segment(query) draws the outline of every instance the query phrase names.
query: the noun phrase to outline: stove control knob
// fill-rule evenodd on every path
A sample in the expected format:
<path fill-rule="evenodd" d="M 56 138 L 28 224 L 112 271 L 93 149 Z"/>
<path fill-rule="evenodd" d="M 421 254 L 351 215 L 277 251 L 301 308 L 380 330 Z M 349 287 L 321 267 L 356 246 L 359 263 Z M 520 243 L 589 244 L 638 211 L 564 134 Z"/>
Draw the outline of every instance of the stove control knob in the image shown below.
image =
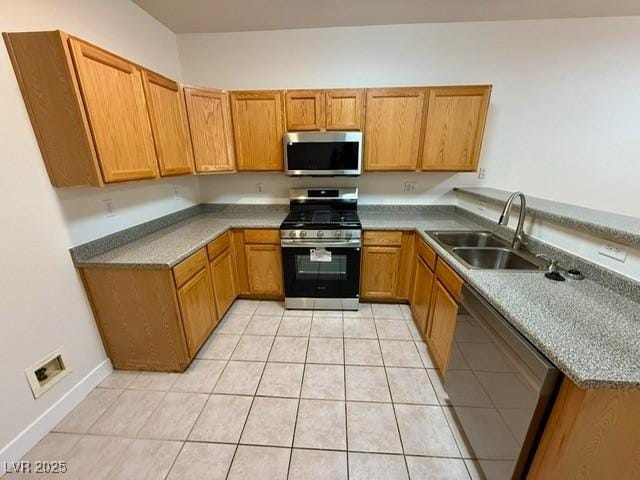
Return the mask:
<path fill-rule="evenodd" d="M 324 236 L 324 232 L 322 231 L 318 231 L 317 233 L 317 237 L 320 238 L 322 238 Z"/>
<path fill-rule="evenodd" d="M 346 239 L 350 239 L 352 237 L 352 233 L 350 231 L 346 231 L 348 232 L 345 232 L 345 237 Z"/>
<path fill-rule="evenodd" d="M 295 238 L 296 235 L 295 231 L 290 231 L 289 233 L 289 237 L 291 238 Z"/>
<path fill-rule="evenodd" d="M 300 237 L 303 238 L 307 237 L 306 236 L 306 231 L 301 231 L 300 233 Z"/>
<path fill-rule="evenodd" d="M 342 232 L 340 231 L 339 231 L 335 232 L 336 239 L 337 238 L 341 238 L 342 236 Z"/>

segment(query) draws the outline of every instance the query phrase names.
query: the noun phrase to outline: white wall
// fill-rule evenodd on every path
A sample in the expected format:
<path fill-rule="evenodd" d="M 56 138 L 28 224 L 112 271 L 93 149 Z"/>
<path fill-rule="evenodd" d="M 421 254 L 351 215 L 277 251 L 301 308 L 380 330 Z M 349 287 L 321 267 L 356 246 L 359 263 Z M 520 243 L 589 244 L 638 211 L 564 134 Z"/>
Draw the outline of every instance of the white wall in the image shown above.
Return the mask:
<path fill-rule="evenodd" d="M 78 188 L 55 190 L 49 182 L 4 44 L 0 49 L 0 91 L 2 110 L 0 118 L 0 191 L 5 200 L 0 209 L 2 272 L 0 279 L 0 377 L 2 384 L 0 416 L 0 462 L 10 457 L 17 460 L 65 409 L 72 407 L 78 396 L 101 374 L 108 370 L 105 354 L 80 282 L 67 251 L 70 246 L 190 205 L 197 199 L 197 181 L 193 179 L 157 182 L 145 182 L 102 189 Z M 174 35 L 128 0 L 1 0 L 0 31 L 62 29 L 121 54 L 169 76 L 180 79 L 180 67 Z M 33 400 L 23 370 L 61 345 L 66 347 L 71 374 L 37 400 Z M 103 218 L 103 198 L 113 198 L 116 217 Z M 43 420 L 36 423 L 26 436 L 19 437 L 20 433 L 51 407 L 55 408 Z M 176 183 L 183 198 L 175 200 L 172 185 Z M 80 381 L 97 368 L 96 374 L 85 383 Z"/>
<path fill-rule="evenodd" d="M 410 176 L 420 182 L 417 195 L 402 195 L 402 175 L 395 175 L 390 184 L 386 176 L 362 175 L 362 192 L 370 201 L 390 199 L 377 192 L 393 193 L 399 199 L 412 202 L 432 199 L 448 186 L 478 184 L 511 190 L 520 189 L 531 195 L 638 217 L 637 189 L 640 182 L 640 136 L 640 58 L 637 47 L 640 43 L 640 17 L 615 18 L 436 24 L 335 28 L 218 34 L 193 34 L 177 35 L 184 80 L 188 83 L 217 86 L 226 89 L 425 85 L 490 83 L 494 85 L 481 162 L 488 172 L 482 182 L 469 175 L 445 176 L 431 173 Z M 239 178 L 211 177 L 199 180 L 203 199 L 244 201 L 255 197 L 255 176 L 242 183 Z M 283 197 L 291 182 L 278 178 L 270 179 L 270 193 L 259 197 L 267 201 Z"/>

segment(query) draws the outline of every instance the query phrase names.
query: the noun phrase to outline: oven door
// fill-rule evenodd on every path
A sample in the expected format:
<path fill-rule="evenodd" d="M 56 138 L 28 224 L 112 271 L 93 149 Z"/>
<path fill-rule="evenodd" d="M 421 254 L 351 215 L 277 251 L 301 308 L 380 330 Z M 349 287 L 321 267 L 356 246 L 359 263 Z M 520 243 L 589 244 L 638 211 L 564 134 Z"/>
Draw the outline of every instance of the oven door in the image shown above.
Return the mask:
<path fill-rule="evenodd" d="M 285 298 L 319 298 L 330 299 L 357 298 L 359 294 L 360 246 L 342 246 L 338 243 L 315 243 L 307 242 L 303 245 L 297 244 L 289 244 L 283 241 L 282 246 L 283 269 L 285 288 Z"/>
<path fill-rule="evenodd" d="M 283 137 L 285 161 L 285 173 L 290 176 L 356 176 L 361 174 L 362 139 L 362 132 L 297 132 L 293 133 L 286 133 Z"/>

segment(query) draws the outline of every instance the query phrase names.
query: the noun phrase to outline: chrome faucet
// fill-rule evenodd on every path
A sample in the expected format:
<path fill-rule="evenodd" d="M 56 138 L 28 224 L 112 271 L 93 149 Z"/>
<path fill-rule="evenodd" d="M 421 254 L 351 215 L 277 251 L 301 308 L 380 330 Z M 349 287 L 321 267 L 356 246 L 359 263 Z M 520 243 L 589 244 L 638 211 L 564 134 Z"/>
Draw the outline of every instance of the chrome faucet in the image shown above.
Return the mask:
<path fill-rule="evenodd" d="M 511 244 L 511 248 L 516 250 L 520 248 L 521 245 L 525 245 L 523 228 L 526 214 L 526 202 L 524 194 L 520 190 L 510 195 L 505 204 L 502 212 L 498 221 L 499 224 L 506 226 L 508 225 L 509 218 L 511 211 L 513 201 L 516 197 L 520 197 L 520 207 L 518 223 Z"/>

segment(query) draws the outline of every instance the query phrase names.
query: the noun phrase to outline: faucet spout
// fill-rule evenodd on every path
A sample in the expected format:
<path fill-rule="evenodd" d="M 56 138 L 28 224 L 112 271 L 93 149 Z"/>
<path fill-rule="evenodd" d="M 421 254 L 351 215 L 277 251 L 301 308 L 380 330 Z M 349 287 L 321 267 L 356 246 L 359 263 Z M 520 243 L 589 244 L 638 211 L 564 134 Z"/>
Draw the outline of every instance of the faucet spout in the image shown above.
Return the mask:
<path fill-rule="evenodd" d="M 498 223 L 505 226 L 508 224 L 513 202 L 516 197 L 519 197 L 520 201 L 520 208 L 518 222 L 512 241 L 511 246 L 514 249 L 519 249 L 524 243 L 524 234 L 523 229 L 526 216 L 526 201 L 525 196 L 522 192 L 518 191 L 510 195 L 505 204 L 499 218 Z"/>

